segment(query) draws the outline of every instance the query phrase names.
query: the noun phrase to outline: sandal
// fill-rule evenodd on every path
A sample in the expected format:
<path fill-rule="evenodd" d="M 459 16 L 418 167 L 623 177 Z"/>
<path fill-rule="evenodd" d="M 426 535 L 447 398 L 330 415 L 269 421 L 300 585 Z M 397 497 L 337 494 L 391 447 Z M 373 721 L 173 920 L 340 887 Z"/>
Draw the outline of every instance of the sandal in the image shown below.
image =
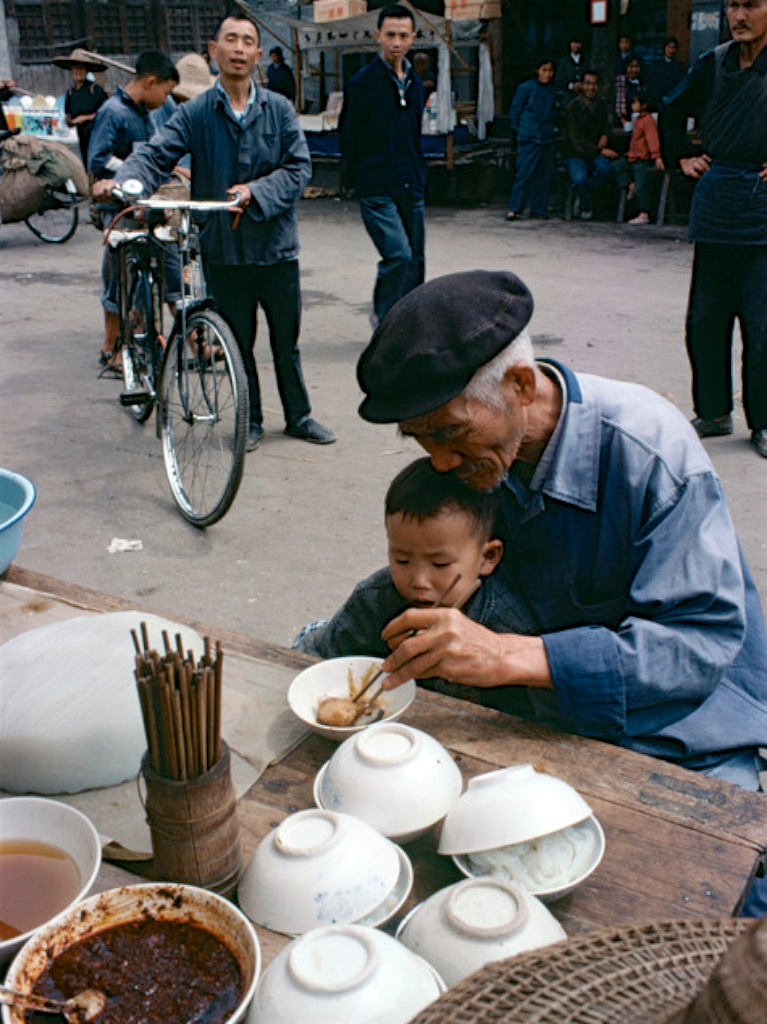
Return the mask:
<path fill-rule="evenodd" d="M 112 379 L 122 379 L 123 376 L 122 365 L 119 352 L 106 352 L 102 350 L 99 357 L 99 364 L 101 368 L 97 379 L 107 378 Z"/>
<path fill-rule="evenodd" d="M 506 221 L 515 221 L 518 217 L 517 213 L 513 211 L 508 211 L 505 216 Z"/>

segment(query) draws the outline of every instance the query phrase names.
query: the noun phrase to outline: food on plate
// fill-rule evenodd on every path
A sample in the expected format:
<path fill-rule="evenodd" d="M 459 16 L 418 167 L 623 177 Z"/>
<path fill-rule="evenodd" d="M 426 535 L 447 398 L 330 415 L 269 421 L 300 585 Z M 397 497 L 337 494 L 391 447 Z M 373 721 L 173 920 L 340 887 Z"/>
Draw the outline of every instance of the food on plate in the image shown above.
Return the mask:
<path fill-rule="evenodd" d="M 491 875 L 512 880 L 530 891 L 548 890 L 566 885 L 588 870 L 593 858 L 597 841 L 596 835 L 584 822 L 532 840 L 488 851 L 476 852 L 466 855 L 470 865 L 475 874 Z"/>
<path fill-rule="evenodd" d="M 148 919 L 128 922 L 96 932 L 68 946 L 52 960 L 35 982 L 32 992 L 49 998 L 66 999 L 86 989 L 94 989 L 108 995 L 108 1005 L 97 1018 L 97 1024 L 183 1024 L 188 1021 L 222 1024 L 231 1016 L 243 997 L 244 979 L 236 958 L 229 947 L 206 929 L 191 923 Z"/>
<path fill-rule="evenodd" d="M 349 696 L 323 696 L 318 699 L 317 721 L 322 724 L 337 727 L 348 727 L 353 725 L 364 715 L 378 712 L 380 717 L 382 710 L 375 701 L 358 701 L 354 699 L 368 684 L 372 678 L 379 670 L 377 664 L 372 664 L 366 670 L 359 681 L 355 681 L 352 667 L 348 667 L 347 676 Z"/>

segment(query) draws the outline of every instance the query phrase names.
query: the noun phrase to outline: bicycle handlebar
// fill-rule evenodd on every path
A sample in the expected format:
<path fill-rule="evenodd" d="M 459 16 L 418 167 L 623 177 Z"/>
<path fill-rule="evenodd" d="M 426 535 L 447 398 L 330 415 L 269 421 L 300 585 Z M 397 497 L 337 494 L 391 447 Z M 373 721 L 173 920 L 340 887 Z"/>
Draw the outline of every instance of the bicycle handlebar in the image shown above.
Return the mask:
<path fill-rule="evenodd" d="M 151 198 L 141 199 L 125 194 L 119 186 L 115 186 L 112 193 L 119 199 L 130 203 L 130 205 L 142 209 L 171 211 L 176 210 L 185 210 L 205 212 L 211 212 L 229 210 L 240 206 L 240 196 L 230 200 L 180 200 L 164 198 Z"/>

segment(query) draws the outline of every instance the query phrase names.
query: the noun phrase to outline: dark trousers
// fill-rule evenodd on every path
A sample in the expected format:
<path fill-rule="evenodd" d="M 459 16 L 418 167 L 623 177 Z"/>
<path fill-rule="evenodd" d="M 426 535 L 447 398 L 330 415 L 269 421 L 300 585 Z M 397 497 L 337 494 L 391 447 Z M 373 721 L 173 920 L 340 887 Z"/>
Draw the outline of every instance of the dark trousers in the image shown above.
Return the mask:
<path fill-rule="evenodd" d="M 705 243 L 696 243 L 686 325 L 687 350 L 692 370 L 692 386 L 694 409 L 698 416 L 707 419 L 721 418 L 733 409 L 732 338 L 735 320 L 739 320 L 743 349 L 742 372 L 742 395 L 747 424 L 752 431 L 767 428 L 767 303 L 764 298 L 767 279 L 767 246 L 754 246 Z"/>
<path fill-rule="evenodd" d="M 259 305 L 263 308 L 269 328 L 270 344 L 274 362 L 277 384 L 287 424 L 293 424 L 309 414 L 311 410 L 302 372 L 298 342 L 300 325 L 301 299 L 298 260 L 292 260 L 267 266 L 240 266 L 209 264 L 206 269 L 210 288 L 225 317 L 233 329 L 243 358 L 249 386 L 251 423 L 261 425 L 263 417 L 259 382 L 254 353 Z"/>
<path fill-rule="evenodd" d="M 422 198 L 416 199 L 407 195 L 401 197 L 379 196 L 365 196 L 360 198 L 360 210 L 364 225 L 381 257 L 379 262 L 373 300 L 376 317 L 380 320 L 396 301 L 425 280 L 425 204 Z"/>
<path fill-rule="evenodd" d="M 523 141 L 519 141 L 517 145 L 515 172 L 508 208 L 511 212 L 520 213 L 524 210 L 525 204 L 529 197 L 530 213 L 536 216 L 546 216 L 550 186 L 555 160 L 555 147 L 553 143 L 545 144 Z"/>
<path fill-rule="evenodd" d="M 579 157 L 566 157 L 564 163 L 576 196 L 579 200 L 582 212 L 593 212 L 594 196 L 599 189 L 612 175 L 612 164 L 610 160 L 602 155 L 598 155 L 591 162 Z"/>

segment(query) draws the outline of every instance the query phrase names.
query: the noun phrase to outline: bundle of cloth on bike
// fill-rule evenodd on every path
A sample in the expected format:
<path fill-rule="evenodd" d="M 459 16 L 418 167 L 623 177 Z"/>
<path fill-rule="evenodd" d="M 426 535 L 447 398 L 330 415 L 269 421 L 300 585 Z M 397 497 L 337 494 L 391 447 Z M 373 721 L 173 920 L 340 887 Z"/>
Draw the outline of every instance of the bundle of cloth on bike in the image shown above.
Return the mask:
<path fill-rule="evenodd" d="M 20 221 L 34 213 L 43 201 L 47 188 L 62 188 L 67 180 L 72 179 L 78 194 L 86 197 L 89 191 L 87 175 L 80 159 L 63 143 L 40 138 L 29 133 L 7 138 L 2 144 L 2 162 L 3 172 L 0 176 L 0 219 L 6 223 Z"/>

